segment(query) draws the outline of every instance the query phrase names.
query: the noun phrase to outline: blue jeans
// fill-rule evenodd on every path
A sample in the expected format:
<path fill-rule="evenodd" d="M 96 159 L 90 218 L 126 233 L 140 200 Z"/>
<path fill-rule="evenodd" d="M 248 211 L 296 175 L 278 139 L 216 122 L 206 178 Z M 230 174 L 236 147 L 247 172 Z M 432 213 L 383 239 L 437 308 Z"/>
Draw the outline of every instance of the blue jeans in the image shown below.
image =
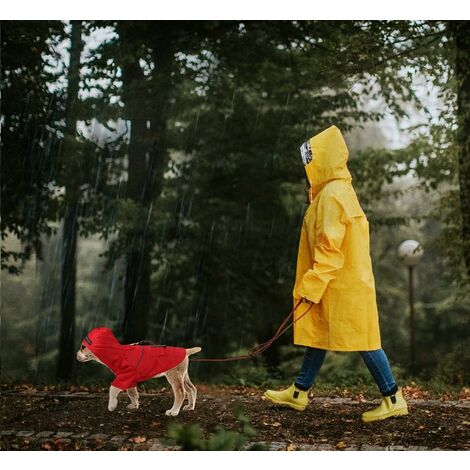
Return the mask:
<path fill-rule="evenodd" d="M 397 385 L 395 380 L 387 357 L 382 348 L 374 351 L 364 351 L 358 352 L 361 356 L 373 377 L 382 395 L 387 396 L 393 395 L 398 389 Z M 327 351 L 322 349 L 306 347 L 303 363 L 299 374 L 294 384 L 301 390 L 308 390 L 313 384 L 324 361 Z"/>

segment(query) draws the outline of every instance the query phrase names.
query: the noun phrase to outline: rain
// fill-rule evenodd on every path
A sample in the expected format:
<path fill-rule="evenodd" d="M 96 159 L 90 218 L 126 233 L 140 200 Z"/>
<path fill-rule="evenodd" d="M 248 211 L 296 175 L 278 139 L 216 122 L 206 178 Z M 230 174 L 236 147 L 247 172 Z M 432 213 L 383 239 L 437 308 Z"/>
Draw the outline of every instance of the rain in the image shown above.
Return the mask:
<path fill-rule="evenodd" d="M 335 50 L 321 49 L 333 32 L 321 21 L 316 32 L 306 33 L 308 22 L 291 22 L 287 25 L 262 24 L 268 41 L 261 40 L 252 21 L 225 23 L 219 31 L 212 22 L 164 22 L 76 21 L 39 22 L 25 33 L 13 21 L 3 26 L 4 55 L 3 87 L 8 106 L 2 111 L 3 145 L 2 198 L 2 372 L 3 380 L 88 382 L 106 377 L 106 371 L 83 369 L 72 356 L 92 327 L 107 326 L 125 343 L 148 339 L 158 344 L 202 348 L 204 358 L 244 355 L 254 346 L 267 340 L 291 308 L 299 234 L 309 202 L 298 147 L 305 140 L 333 123 L 343 130 L 348 145 L 353 184 L 371 224 L 371 249 L 384 340 L 394 364 L 409 375 L 406 274 L 396 257 L 396 246 L 406 238 L 421 239 L 427 254 L 416 271 L 419 361 L 422 380 L 445 367 L 442 357 L 449 359 L 466 339 L 468 328 L 460 326 L 469 310 L 463 241 L 456 236 L 458 187 L 455 151 L 449 150 L 455 129 L 456 91 L 448 86 L 454 69 L 450 59 L 423 52 L 419 60 L 390 44 L 400 34 L 399 46 L 412 48 L 428 35 L 448 41 L 445 23 L 405 22 L 396 30 L 383 23 L 381 35 L 367 23 L 344 25 L 359 36 L 356 44 L 349 42 L 347 33 L 339 39 L 351 52 L 350 60 L 343 60 Z M 294 369 L 292 358 L 296 353 L 290 331 L 272 346 L 272 353 L 225 371 L 217 364 L 195 364 L 195 380 L 208 380 L 215 375 L 227 375 L 227 379 L 261 385 L 271 376 L 288 377 Z M 17 37 L 24 53 L 15 65 L 12 43 Z M 439 340 L 444 331 L 453 337 L 451 346 Z M 73 52 L 79 59 L 77 77 L 73 78 Z M 78 85 L 77 97 L 69 96 L 74 78 Z M 365 49 L 383 69 L 366 61 Z M 425 347 L 427 340 L 438 346 L 434 353 Z M 72 259 L 64 260 L 65 247 L 72 249 Z M 338 360 L 334 353 L 327 361 L 332 368 Z M 397 53 L 388 63 L 383 56 Z M 79 42 L 72 34 L 79 27 Z"/>

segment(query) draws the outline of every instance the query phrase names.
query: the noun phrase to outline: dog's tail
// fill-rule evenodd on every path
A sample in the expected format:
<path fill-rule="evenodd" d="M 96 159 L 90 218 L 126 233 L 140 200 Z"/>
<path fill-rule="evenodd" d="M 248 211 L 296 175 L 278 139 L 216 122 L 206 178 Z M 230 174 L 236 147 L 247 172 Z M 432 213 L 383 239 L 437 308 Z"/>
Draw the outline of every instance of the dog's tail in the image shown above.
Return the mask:
<path fill-rule="evenodd" d="M 202 350 L 201 347 L 193 347 L 195 348 L 190 348 L 186 349 L 186 352 L 187 356 L 198 353 Z"/>

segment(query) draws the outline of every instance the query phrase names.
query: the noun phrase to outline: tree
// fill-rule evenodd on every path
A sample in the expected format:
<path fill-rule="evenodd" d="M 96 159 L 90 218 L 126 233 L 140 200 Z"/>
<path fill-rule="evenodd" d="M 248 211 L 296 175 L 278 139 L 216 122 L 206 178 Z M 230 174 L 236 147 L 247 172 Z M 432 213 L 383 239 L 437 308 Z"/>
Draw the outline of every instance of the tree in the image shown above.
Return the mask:
<path fill-rule="evenodd" d="M 80 76 L 80 54 L 83 46 L 81 22 L 73 22 L 70 32 L 71 44 L 71 56 L 68 71 L 68 89 L 61 84 L 60 77 L 64 70 L 61 57 L 62 41 L 67 38 L 63 22 L 2 22 L 2 91 L 4 99 L 2 106 L 2 240 L 13 234 L 21 241 L 21 247 L 17 251 L 9 249 L 2 242 L 2 269 L 19 275 L 26 261 L 34 254 L 39 261 L 42 256 L 42 237 L 57 233 L 58 221 L 64 220 L 61 311 L 58 376 L 65 379 L 70 377 L 74 358 L 75 340 L 74 333 L 77 236 L 79 232 L 78 218 L 81 218 L 80 234 L 86 236 L 91 232 L 106 231 L 113 214 L 110 210 L 109 197 L 115 199 L 116 173 L 122 170 L 114 161 L 121 159 L 118 145 L 101 145 L 76 134 L 77 121 L 97 113 L 95 100 L 90 99 L 86 106 L 78 98 Z"/>
<path fill-rule="evenodd" d="M 138 224 L 128 235 L 126 243 L 125 312 L 123 322 L 124 341 L 129 342 L 138 341 L 146 336 L 150 299 L 151 251 L 155 241 L 148 227 L 148 222 L 154 202 L 161 192 L 167 151 L 165 145 L 166 111 L 172 80 L 171 76 L 174 65 L 174 53 L 171 27 L 165 23 L 158 23 L 155 27 L 150 39 L 158 45 L 150 51 L 151 60 L 156 70 L 147 81 L 139 62 L 142 58 L 135 50 L 135 39 L 142 30 L 142 25 L 129 22 L 119 22 L 117 28 L 123 52 L 118 63 L 122 66 L 123 83 L 122 98 L 125 104 L 125 116 L 130 122 L 131 129 L 128 153 L 129 162 L 126 198 L 134 203 L 142 214 Z"/>
<path fill-rule="evenodd" d="M 70 44 L 70 58 L 67 81 L 68 81 L 67 94 L 65 105 L 65 121 L 64 138 L 60 154 L 60 158 L 64 166 L 65 213 L 64 217 L 62 246 L 63 252 L 61 297 L 60 314 L 60 327 L 59 350 L 57 369 L 57 378 L 66 380 L 71 377 L 74 363 L 75 341 L 76 285 L 76 271 L 77 241 L 79 229 L 80 204 L 81 162 L 76 128 L 79 116 L 78 111 L 80 72 L 80 57 L 83 47 L 81 21 L 73 20 L 71 24 Z"/>
<path fill-rule="evenodd" d="M 468 276 L 470 277 L 470 137 L 469 133 L 470 127 L 470 35 L 469 26 L 467 21 L 456 21 L 448 24 L 455 44 L 455 55 L 454 70 L 456 86 L 457 100 L 457 121 L 458 127 L 457 134 L 460 198 L 462 221 L 461 235 L 464 242 L 463 251 Z"/>
<path fill-rule="evenodd" d="M 1 47 L 1 82 L 2 100 L 1 113 L 2 135 L 1 141 L 2 169 L 1 188 L 2 208 L 1 232 L 3 241 L 10 235 L 17 237 L 21 243 L 20 250 L 7 250 L 2 242 L 1 261 L 1 269 L 14 274 L 20 274 L 25 262 L 34 254 L 41 258 L 41 236 L 45 234 L 49 235 L 55 232 L 49 221 L 56 219 L 57 205 L 55 190 L 50 184 L 52 175 L 56 172 L 59 139 L 56 132 L 56 123 L 61 117 L 61 106 L 60 99 L 49 91 L 47 84 L 56 80 L 57 72 L 50 72 L 46 68 L 54 54 L 53 45 L 58 43 L 63 37 L 62 24 L 57 21 L 35 21 L 26 23 L 15 21 L 2 21 L 0 25 Z"/>

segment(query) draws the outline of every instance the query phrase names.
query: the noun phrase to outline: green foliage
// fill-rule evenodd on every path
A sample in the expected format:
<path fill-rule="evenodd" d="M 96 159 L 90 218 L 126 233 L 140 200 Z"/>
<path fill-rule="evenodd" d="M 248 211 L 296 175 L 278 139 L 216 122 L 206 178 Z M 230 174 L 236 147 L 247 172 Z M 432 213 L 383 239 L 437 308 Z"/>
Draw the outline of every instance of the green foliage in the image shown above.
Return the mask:
<path fill-rule="evenodd" d="M 443 355 L 439 361 L 434 376 L 442 382 L 460 386 L 464 386 L 470 384 L 470 352 L 468 346 L 468 341 L 465 339 L 454 344 L 451 350 Z"/>
<path fill-rule="evenodd" d="M 58 234 L 43 242 L 44 260 L 40 262 L 36 259 L 26 262 L 22 276 L 9 275 L 3 270 L 1 274 L 2 294 L 2 310 L 1 347 L 1 373 L 3 381 L 26 380 L 36 383 L 53 381 L 57 356 L 57 346 L 59 331 L 60 274 L 61 260 L 60 229 Z M 80 253 L 77 269 L 77 309 L 75 347 L 77 351 L 83 338 L 91 328 L 105 325 L 117 331 L 123 308 L 122 289 L 122 281 L 119 277 L 123 270 L 122 262 L 116 262 L 110 271 L 105 269 L 104 261 L 98 257 L 103 248 L 102 242 L 96 238 L 80 239 Z M 113 376 L 108 369 L 97 363 L 74 363 L 74 381 L 81 383 L 93 383 L 97 380 L 107 381 L 108 385 Z M 14 245 L 6 244 L 7 249 L 17 249 Z"/>
<path fill-rule="evenodd" d="M 51 235 L 55 229 L 48 224 L 51 219 L 55 220 L 58 207 L 54 189 L 49 184 L 57 166 L 57 154 L 59 142 L 55 130 L 55 123 L 62 118 L 62 101 L 60 96 L 51 96 L 46 83 L 55 79 L 55 75 L 46 69 L 47 57 L 51 54 L 52 44 L 63 38 L 62 25 L 57 21 L 35 21 L 29 22 L 1 21 L 1 50 L 2 72 L 1 83 L 2 103 L 0 119 L 2 130 L 1 146 L 2 160 L 2 180 L 1 189 L 2 207 L 1 230 L 2 239 L 1 258 L 1 269 L 14 274 L 20 274 L 24 266 L 24 262 L 34 253 L 41 257 L 41 234 Z M 21 247 L 17 250 L 9 250 L 5 248 L 4 240 L 12 235 L 21 240 Z"/>
<path fill-rule="evenodd" d="M 84 21 L 86 35 L 107 31 L 107 39 L 89 49 L 82 73 L 78 117 L 88 128 L 76 138 L 64 137 L 65 69 L 59 51 L 68 27 L 60 22 L 2 22 L 2 92 L 6 104 L 2 108 L 2 171 L 9 176 L 2 180 L 2 268 L 20 274 L 22 263 L 36 253 L 37 277 L 32 276 L 33 266 L 24 264 L 24 275 L 15 284 L 5 272 L 2 287 L 5 299 L 6 350 L 8 369 L 46 374 L 55 359 L 60 283 L 60 248 L 52 238 L 54 247 L 40 263 L 42 239 L 53 235 L 62 219 L 68 196 L 61 190 L 72 182 L 80 201 L 80 261 L 86 272 L 78 281 L 78 336 L 99 323 L 118 328 L 123 312 L 122 280 L 126 251 L 139 239 L 151 257 L 152 275 L 148 337 L 162 343 L 190 346 L 201 345 L 205 355 L 219 357 L 238 353 L 267 340 L 290 309 L 299 229 L 306 204 L 303 172 L 297 150 L 300 142 L 334 122 L 346 132 L 380 120 L 386 112 L 405 119 L 412 108 L 424 115 L 424 121 L 409 129 L 412 142 L 404 149 L 382 149 L 376 136 L 362 139 L 367 143 L 351 153 L 350 166 L 358 196 L 372 224 L 371 247 L 384 346 L 392 361 L 404 371 L 408 368 L 406 271 L 396 257 L 396 247 L 404 238 L 416 238 L 424 242 L 426 255 L 416 272 L 421 288 L 417 294 L 418 355 L 422 376 L 429 377 L 447 354 L 468 335 L 468 279 L 461 259 L 465 245 L 457 181 L 457 153 L 455 145 L 456 105 L 452 37 L 443 21 L 342 21 L 116 22 Z M 242 364 L 194 366 L 196 376 L 259 385 L 293 376 L 302 356 L 291 344 L 290 331 L 260 359 Z M 162 191 L 152 185 L 140 189 L 159 195 L 142 202 L 128 196 L 129 119 L 132 112 L 147 126 L 141 143 L 145 160 L 153 152 L 161 152 Z M 333 355 L 326 365 L 327 376 L 339 383 L 369 380 L 359 360 Z M 416 75 L 435 86 L 440 105 L 439 116 L 432 118 L 413 86 Z M 172 45 L 171 73 L 161 76 L 159 48 L 163 39 Z M 139 64 L 132 85 L 123 90 L 122 68 L 132 59 Z M 95 139 L 93 128 L 115 131 L 110 139 Z M 449 380 L 467 380 L 457 361 Z M 103 242 L 95 251 L 84 240 L 94 235 Z M 22 242 L 14 248 L 4 241 L 12 234 Z M 165 83 L 170 89 L 166 102 L 159 102 Z M 62 145 L 69 148 L 65 159 L 57 158 Z M 372 108 L 368 102 L 385 102 L 385 108 Z M 164 109 L 164 125 L 155 117 Z M 152 183 L 155 175 L 145 175 L 144 181 Z"/>
<path fill-rule="evenodd" d="M 185 425 L 172 423 L 169 427 L 168 434 L 171 439 L 175 440 L 177 444 L 181 446 L 181 450 L 190 451 L 200 450 L 209 451 L 229 451 L 240 450 L 247 444 L 248 440 L 256 437 L 256 431 L 251 425 L 249 420 L 245 415 L 241 407 L 236 407 L 234 414 L 240 428 L 239 432 L 225 429 L 221 426 L 217 426 L 215 432 L 210 434 L 208 437 L 204 437 L 201 427 L 197 424 Z M 268 450 L 261 444 L 254 444 L 243 450 Z"/>

